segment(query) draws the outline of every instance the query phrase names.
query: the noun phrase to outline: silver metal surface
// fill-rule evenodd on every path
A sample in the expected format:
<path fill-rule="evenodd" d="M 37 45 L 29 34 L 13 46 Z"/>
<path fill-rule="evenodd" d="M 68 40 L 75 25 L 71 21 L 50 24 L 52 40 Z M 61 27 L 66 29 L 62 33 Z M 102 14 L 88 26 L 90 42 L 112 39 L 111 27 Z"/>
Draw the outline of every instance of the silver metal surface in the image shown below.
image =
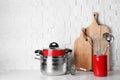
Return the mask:
<path fill-rule="evenodd" d="M 50 75 L 62 75 L 67 73 L 67 57 L 66 59 L 63 55 L 63 57 L 46 57 L 42 59 L 44 60 L 40 61 L 41 67 L 41 71 L 43 74 Z"/>
<path fill-rule="evenodd" d="M 70 71 L 71 75 L 75 75 L 77 70 L 76 69 L 75 65 L 73 64 L 71 67 Z"/>
<path fill-rule="evenodd" d="M 106 54 L 106 52 L 109 47 L 113 42 L 114 40 L 114 36 L 110 33 L 105 33 L 104 32 L 103 37 L 108 43 L 108 45 L 104 48 L 103 53 Z"/>
<path fill-rule="evenodd" d="M 67 63 L 70 63 L 68 60 L 70 53 L 71 55 L 72 50 L 67 48 L 63 49 L 65 50 L 65 55 L 61 56 L 46 56 L 42 55 L 42 53 L 39 53 L 41 50 L 36 50 L 35 53 L 37 53 L 41 54 L 39 56 L 38 54 L 39 58 L 37 57 L 34 58 L 37 59 L 40 61 L 40 69 L 41 67 L 40 71 L 44 74 L 49 75 L 62 75 L 68 73 L 68 66 L 69 64 Z"/>

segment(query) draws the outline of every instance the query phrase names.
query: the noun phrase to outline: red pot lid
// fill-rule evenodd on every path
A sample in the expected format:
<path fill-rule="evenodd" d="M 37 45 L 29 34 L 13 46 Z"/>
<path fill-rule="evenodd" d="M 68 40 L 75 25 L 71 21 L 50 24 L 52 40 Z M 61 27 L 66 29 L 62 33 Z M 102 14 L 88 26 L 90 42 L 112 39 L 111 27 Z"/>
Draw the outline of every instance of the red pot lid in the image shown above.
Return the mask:
<path fill-rule="evenodd" d="M 72 50 L 68 48 L 62 49 L 60 49 L 58 44 L 56 42 L 52 42 L 49 46 L 49 48 L 47 49 L 39 50 L 35 50 L 36 55 L 39 56 L 41 55 L 46 56 L 55 56 L 53 57 L 59 56 L 63 56 L 68 53 L 71 52 L 72 52 Z"/>
<path fill-rule="evenodd" d="M 58 44 L 56 42 L 52 42 L 49 46 L 49 48 L 47 49 L 43 49 L 43 56 L 61 56 L 65 55 L 65 49 L 60 49 Z"/>
<path fill-rule="evenodd" d="M 64 56 L 65 54 L 65 50 L 50 50 L 44 49 L 43 52 L 43 56 Z"/>

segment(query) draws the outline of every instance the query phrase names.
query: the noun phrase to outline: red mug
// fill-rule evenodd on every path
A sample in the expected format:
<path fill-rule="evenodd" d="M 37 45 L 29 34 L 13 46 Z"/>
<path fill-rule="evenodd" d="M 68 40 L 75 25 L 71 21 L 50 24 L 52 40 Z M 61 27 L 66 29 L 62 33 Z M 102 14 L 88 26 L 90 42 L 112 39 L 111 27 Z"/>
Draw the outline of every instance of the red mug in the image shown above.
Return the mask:
<path fill-rule="evenodd" d="M 107 76 L 107 55 L 98 55 L 100 56 L 94 55 L 93 58 L 93 68 L 94 76 L 103 77 Z"/>

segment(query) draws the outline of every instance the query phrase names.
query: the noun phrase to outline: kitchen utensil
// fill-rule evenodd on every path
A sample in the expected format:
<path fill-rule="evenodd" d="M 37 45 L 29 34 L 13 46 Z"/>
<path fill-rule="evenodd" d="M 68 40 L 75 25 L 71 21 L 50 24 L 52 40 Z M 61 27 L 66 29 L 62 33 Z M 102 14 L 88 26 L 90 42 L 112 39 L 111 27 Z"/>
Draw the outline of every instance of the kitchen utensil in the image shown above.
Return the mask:
<path fill-rule="evenodd" d="M 76 68 L 74 64 L 72 64 L 70 71 L 71 75 L 75 75 L 76 73 Z"/>
<path fill-rule="evenodd" d="M 98 36 L 100 35 L 96 34 L 92 36 L 93 46 L 93 48 L 94 54 L 95 52 L 97 56 L 101 55 L 101 45 L 100 38 Z"/>
<path fill-rule="evenodd" d="M 77 70 L 80 71 L 87 71 L 87 69 L 82 68 L 78 68 L 73 64 L 72 63 L 70 71 L 71 75 L 75 75 Z"/>
<path fill-rule="evenodd" d="M 97 42 L 98 45 L 97 56 L 101 55 L 101 46 L 100 39 L 98 39 L 98 44 Z"/>
<path fill-rule="evenodd" d="M 76 67 L 81 68 L 81 67 L 87 69 L 87 70 L 91 70 L 92 68 L 92 49 L 90 48 L 92 48 L 90 44 L 91 43 L 91 39 L 88 37 L 86 36 L 88 35 L 85 35 L 86 30 L 85 32 L 81 30 L 80 36 L 75 40 L 74 47 L 74 63 Z M 83 30 L 85 30 L 84 28 Z"/>
<path fill-rule="evenodd" d="M 103 53 L 105 55 L 107 50 L 111 44 L 112 44 L 114 40 L 114 36 L 110 33 L 105 33 L 104 32 L 103 37 L 108 43 L 108 45 L 104 48 Z"/>
<path fill-rule="evenodd" d="M 35 50 L 36 56 L 41 56 L 39 58 L 35 58 L 39 60 L 40 60 L 41 68 L 42 69 L 40 69 L 43 74 L 52 75 L 59 75 L 66 74 L 68 70 L 67 71 L 68 67 L 68 57 L 72 51 L 72 50 L 67 48 L 63 49 L 59 48 L 59 46 L 56 42 L 52 42 L 49 46 L 50 47 L 42 50 Z"/>
<path fill-rule="evenodd" d="M 99 16 L 97 12 L 94 12 L 93 15 L 93 21 L 91 25 L 86 28 L 86 35 L 92 38 L 93 41 L 92 35 L 93 37 L 96 33 L 97 34 L 100 41 L 100 50 L 104 50 L 103 49 L 104 47 L 103 43 L 104 45 L 103 36 L 104 33 L 109 33 L 109 28 L 108 27 L 104 25 L 99 23 L 98 20 L 98 16 Z M 109 58 L 110 60 L 109 55 L 110 57 L 109 53 L 110 55 L 109 47 L 106 53 L 107 57 L 107 66 L 108 68 L 106 69 L 110 70 L 110 63 L 109 65 L 110 61 Z M 95 54 L 97 53 L 94 53 L 92 50 L 92 54 Z M 103 51 L 101 51 L 101 52 L 102 52 Z"/>
<path fill-rule="evenodd" d="M 84 37 L 84 36 L 83 32 L 81 32 L 79 37 L 75 40 L 74 45 L 74 63 L 76 67 L 81 68 L 81 67 L 87 69 L 87 70 L 91 70 L 93 69 L 92 64 L 92 58 L 93 54 L 97 54 L 95 53 L 94 52 L 92 47 L 91 49 L 91 44 L 90 46 L 89 41 L 87 41 Z M 102 46 L 103 42 L 102 40 L 101 42 L 101 40 L 103 37 L 102 35 L 106 32 L 110 33 L 109 32 L 109 28 L 104 25 L 98 24 L 98 13 L 94 12 L 92 16 L 93 16 L 93 22 L 89 26 L 85 28 L 85 33 L 88 38 L 89 38 L 91 43 L 93 44 L 92 37 L 93 36 L 96 34 L 98 34 L 98 38 L 100 39 L 100 43 L 101 44 L 100 48 L 102 51 L 103 44 Z M 109 53 L 109 47 L 106 53 L 107 57 L 108 57 L 107 59 L 108 71 L 110 67 L 109 64 L 109 55 L 110 51 Z"/>
<path fill-rule="evenodd" d="M 97 34 L 96 34 L 91 38 L 91 37 L 87 36 L 85 32 L 85 28 L 80 29 L 82 30 L 83 36 L 84 37 L 86 41 L 88 41 L 92 48 L 93 48 L 94 52 L 94 54 L 95 52 L 97 56 L 101 55 L 101 45 L 100 40 Z M 92 39 L 92 43 L 91 40 L 91 39 Z"/>

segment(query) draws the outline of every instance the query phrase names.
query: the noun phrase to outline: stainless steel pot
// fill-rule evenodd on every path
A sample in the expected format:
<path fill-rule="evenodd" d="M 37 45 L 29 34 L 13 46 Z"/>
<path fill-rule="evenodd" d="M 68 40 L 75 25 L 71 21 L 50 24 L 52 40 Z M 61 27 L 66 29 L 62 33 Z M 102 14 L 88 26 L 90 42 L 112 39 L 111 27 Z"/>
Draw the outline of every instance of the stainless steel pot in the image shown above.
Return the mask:
<path fill-rule="evenodd" d="M 61 56 L 62 57 L 48 57 L 43 59 L 43 62 L 41 62 L 41 71 L 43 74 L 52 75 L 57 75 L 66 74 L 67 72 L 67 58 L 65 58 Z"/>
<path fill-rule="evenodd" d="M 62 75 L 67 73 L 68 69 L 68 58 L 70 54 L 72 51 L 71 49 L 65 48 L 67 49 L 63 49 L 65 50 L 65 54 L 64 55 L 60 56 L 62 55 L 55 56 L 51 56 L 47 55 L 49 56 L 44 55 L 44 52 L 43 54 L 41 50 L 36 50 L 35 53 L 40 53 L 35 55 L 39 56 L 39 58 L 35 58 L 40 60 L 41 67 L 41 71 L 43 74 L 50 75 Z M 55 53 L 54 54 L 54 55 L 58 53 L 56 52 L 59 52 L 60 55 L 60 51 L 62 50 L 58 49 L 57 50 L 61 50 L 59 51 L 54 50 L 56 51 L 53 50 L 52 52 Z M 51 52 L 51 51 L 51 50 L 49 51 L 48 49 L 48 53 L 49 52 Z M 63 50 L 62 53 L 63 54 Z M 53 53 L 49 53 L 51 54 Z"/>

